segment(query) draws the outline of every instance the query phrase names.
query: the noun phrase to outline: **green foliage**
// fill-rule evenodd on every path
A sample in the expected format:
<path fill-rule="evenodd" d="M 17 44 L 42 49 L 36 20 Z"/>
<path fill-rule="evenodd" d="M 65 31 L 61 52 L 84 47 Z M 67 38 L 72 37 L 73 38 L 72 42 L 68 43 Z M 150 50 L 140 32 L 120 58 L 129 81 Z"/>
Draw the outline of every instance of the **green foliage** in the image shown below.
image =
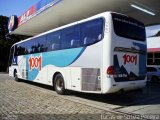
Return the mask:
<path fill-rule="evenodd" d="M 8 61 L 10 49 L 11 46 L 15 43 L 28 37 L 24 36 L 14 35 L 9 35 L 8 30 L 8 17 L 2 16 L 0 16 L 0 71 L 6 71 L 8 66 Z"/>
<path fill-rule="evenodd" d="M 0 16 L 0 40 L 2 40 L 6 39 L 5 36 L 8 32 L 7 26 L 8 22 L 8 17 L 2 16 Z"/>

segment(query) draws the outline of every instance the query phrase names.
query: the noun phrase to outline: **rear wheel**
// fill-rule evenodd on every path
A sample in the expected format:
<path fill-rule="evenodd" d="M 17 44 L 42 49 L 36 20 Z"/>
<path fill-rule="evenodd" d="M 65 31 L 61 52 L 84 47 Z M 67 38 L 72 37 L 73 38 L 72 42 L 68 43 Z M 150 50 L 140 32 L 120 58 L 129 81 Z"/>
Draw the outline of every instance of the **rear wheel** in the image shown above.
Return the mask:
<path fill-rule="evenodd" d="M 65 86 L 63 76 L 61 74 L 57 74 L 54 80 L 54 88 L 57 93 L 61 95 L 65 94 L 66 90 L 65 91 Z"/>

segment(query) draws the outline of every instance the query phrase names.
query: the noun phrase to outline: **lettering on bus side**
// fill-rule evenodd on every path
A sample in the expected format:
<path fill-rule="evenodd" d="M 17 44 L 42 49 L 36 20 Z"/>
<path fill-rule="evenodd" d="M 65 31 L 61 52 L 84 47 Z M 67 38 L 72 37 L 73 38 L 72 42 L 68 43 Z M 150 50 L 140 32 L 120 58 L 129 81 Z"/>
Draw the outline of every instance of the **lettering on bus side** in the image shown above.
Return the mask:
<path fill-rule="evenodd" d="M 31 55 L 28 61 L 29 65 L 29 70 L 32 71 L 34 69 L 41 70 L 42 66 L 42 56 L 41 54 L 38 58 L 37 56 L 35 57 Z"/>
<path fill-rule="evenodd" d="M 135 63 L 133 64 L 137 65 L 137 55 L 130 55 L 124 54 L 123 58 L 124 60 L 124 64 L 126 65 L 128 63 Z"/>

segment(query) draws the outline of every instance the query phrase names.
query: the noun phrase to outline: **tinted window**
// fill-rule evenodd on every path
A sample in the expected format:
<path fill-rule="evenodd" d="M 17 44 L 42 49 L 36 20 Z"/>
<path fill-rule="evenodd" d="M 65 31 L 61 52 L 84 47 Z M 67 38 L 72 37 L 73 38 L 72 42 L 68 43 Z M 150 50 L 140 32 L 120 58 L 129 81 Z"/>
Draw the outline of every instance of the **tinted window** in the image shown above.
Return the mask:
<path fill-rule="evenodd" d="M 17 48 L 16 52 L 17 50 L 17 55 L 25 55 L 26 52 L 25 43 L 22 43 L 18 44 L 16 50 Z"/>
<path fill-rule="evenodd" d="M 43 52 L 58 50 L 63 49 L 75 48 L 90 45 L 101 40 L 103 36 L 103 20 L 101 17 L 100 19 L 96 19 L 91 21 L 80 24 L 81 25 L 76 25 L 63 29 L 59 31 L 53 32 L 46 35 L 41 36 L 36 38 L 32 38 L 32 40 L 29 40 L 25 42 L 21 43 L 16 46 L 16 55 L 23 55 L 36 53 Z"/>
<path fill-rule="evenodd" d="M 36 45 L 34 40 L 30 40 L 26 42 L 25 41 L 26 54 L 31 54 L 35 52 L 35 45 Z"/>
<path fill-rule="evenodd" d="M 60 32 L 55 32 L 51 33 L 47 35 L 47 39 L 46 43 L 47 51 L 52 51 L 61 49 L 60 48 Z"/>
<path fill-rule="evenodd" d="M 155 61 L 154 65 L 160 65 L 160 59 L 155 59 Z"/>
<path fill-rule="evenodd" d="M 103 19 L 101 18 L 102 19 L 98 19 L 83 23 L 82 25 L 81 23 L 81 30 L 82 44 L 86 46 L 87 45 L 89 45 L 99 41 L 102 39 L 103 29 Z"/>
<path fill-rule="evenodd" d="M 47 51 L 46 44 L 46 36 L 41 36 L 37 38 L 35 38 L 35 49 L 34 53 L 45 52 Z"/>
<path fill-rule="evenodd" d="M 151 67 L 147 67 L 147 72 L 156 72 L 157 71 L 156 68 Z"/>
<path fill-rule="evenodd" d="M 155 58 L 160 58 L 160 53 L 155 53 Z"/>
<path fill-rule="evenodd" d="M 154 65 L 154 63 L 153 59 L 147 59 L 147 65 Z"/>
<path fill-rule="evenodd" d="M 149 58 L 153 58 L 153 53 L 148 53 L 147 56 Z"/>
<path fill-rule="evenodd" d="M 34 54 L 35 53 L 46 52 L 48 48 L 47 47 L 46 36 L 39 36 L 41 37 L 34 38 L 30 40 L 20 43 L 15 47 L 16 51 L 16 55 L 18 56 L 19 55 Z"/>
<path fill-rule="evenodd" d="M 145 41 L 146 37 L 145 28 L 143 23 L 139 22 L 136 20 L 132 18 L 131 18 L 121 15 L 113 13 L 112 12 L 113 24 L 115 33 L 119 36 L 125 37 L 128 38 L 135 39 L 133 40 Z"/>
<path fill-rule="evenodd" d="M 77 26 L 73 26 L 68 28 L 67 28 L 61 31 L 61 48 L 64 49 L 76 47 L 79 47 L 80 46 L 79 42 L 80 44 L 80 34 L 79 27 Z"/>
<path fill-rule="evenodd" d="M 147 58 L 148 56 L 147 60 L 147 64 L 150 65 L 160 65 L 160 53 L 148 53 L 148 54 Z"/>
<path fill-rule="evenodd" d="M 34 40 L 29 40 L 29 41 L 21 43 L 19 43 L 19 44 L 15 46 L 15 54 L 16 56 L 21 55 L 23 55 L 35 53 L 35 47 L 36 45 Z"/>

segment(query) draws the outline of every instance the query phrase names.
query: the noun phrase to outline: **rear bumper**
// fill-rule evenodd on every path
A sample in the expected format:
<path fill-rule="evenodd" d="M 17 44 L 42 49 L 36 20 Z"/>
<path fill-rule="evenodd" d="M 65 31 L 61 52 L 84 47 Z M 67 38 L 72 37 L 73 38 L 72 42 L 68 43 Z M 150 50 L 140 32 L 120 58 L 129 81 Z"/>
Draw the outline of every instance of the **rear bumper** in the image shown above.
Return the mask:
<path fill-rule="evenodd" d="M 109 87 L 111 88 L 106 91 L 104 91 L 104 94 L 117 92 L 122 90 L 123 91 L 136 90 L 137 89 L 144 88 L 146 85 L 146 80 L 139 80 L 141 81 L 136 81 L 122 82 L 116 82 L 113 84 L 111 85 L 113 86 Z"/>

